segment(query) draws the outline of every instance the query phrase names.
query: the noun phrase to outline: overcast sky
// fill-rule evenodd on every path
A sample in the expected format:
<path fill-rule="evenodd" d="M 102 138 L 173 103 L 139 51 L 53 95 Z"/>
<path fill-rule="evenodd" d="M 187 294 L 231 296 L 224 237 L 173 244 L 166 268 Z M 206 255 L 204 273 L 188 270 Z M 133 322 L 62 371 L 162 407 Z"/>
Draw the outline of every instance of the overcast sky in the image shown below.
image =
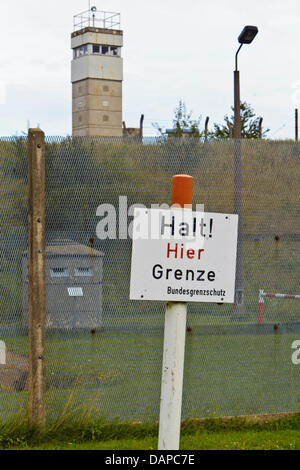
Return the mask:
<path fill-rule="evenodd" d="M 294 108 L 300 105 L 300 71 L 299 36 L 300 0 L 150 0 L 91 0 L 99 10 L 121 12 L 121 27 L 124 32 L 123 62 L 124 68 L 123 97 L 123 119 L 128 127 L 138 127 L 141 113 L 145 114 L 145 135 L 156 135 L 152 123 L 157 122 L 166 127 L 171 127 L 174 109 L 181 98 L 195 119 L 201 115 L 203 125 L 207 115 L 210 119 L 210 128 L 215 122 L 222 123 L 225 114 L 231 113 L 230 107 L 233 101 L 233 80 L 234 58 L 238 46 L 237 37 L 245 25 L 256 25 L 260 31 L 251 45 L 244 45 L 239 55 L 239 63 L 241 86 L 241 100 L 250 103 L 258 115 L 264 118 L 264 126 L 271 129 L 270 138 L 294 138 Z M 12 3 L 1 0 L 0 14 L 1 56 L 0 95 L 0 135 L 8 135 L 27 130 L 27 120 L 34 128 L 38 123 L 47 135 L 62 135 L 71 134 L 71 126 L 70 37 L 73 27 L 73 16 L 87 9 L 89 0 L 16 0 Z"/>

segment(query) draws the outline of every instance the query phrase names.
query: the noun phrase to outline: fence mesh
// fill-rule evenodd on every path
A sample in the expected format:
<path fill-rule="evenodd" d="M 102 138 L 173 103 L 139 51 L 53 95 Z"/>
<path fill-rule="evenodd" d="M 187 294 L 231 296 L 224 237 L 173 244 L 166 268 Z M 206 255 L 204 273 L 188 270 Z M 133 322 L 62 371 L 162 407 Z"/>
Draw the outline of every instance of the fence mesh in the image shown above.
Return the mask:
<path fill-rule="evenodd" d="M 204 204 L 204 211 L 234 213 L 234 145 L 232 141 L 203 143 L 190 139 L 162 141 L 158 139 L 49 138 L 46 142 L 46 369 L 47 420 L 51 421 L 63 416 L 74 418 L 83 415 L 102 418 L 110 423 L 113 419 L 153 421 L 158 419 L 159 411 L 165 306 L 163 302 L 129 301 L 131 240 L 127 235 L 132 219 L 129 209 L 134 203 L 146 205 L 170 203 L 172 174 L 185 173 L 194 176 L 194 204 Z M 292 342 L 300 338 L 299 300 L 274 298 L 265 299 L 263 325 L 258 325 L 258 305 L 259 291 L 299 294 L 299 167 L 300 145 L 294 142 L 242 141 L 243 272 L 245 295 L 244 313 L 238 316 L 231 304 L 191 303 L 188 307 L 182 413 L 183 418 L 270 412 L 296 411 L 300 401 L 300 366 L 292 362 Z M 0 365 L 0 414 L 3 421 L 15 416 L 27 404 L 28 345 L 27 324 L 27 142 L 25 138 L 1 138 L 0 143 L 0 339 L 6 343 L 6 365 Z M 99 239 L 97 227 L 104 219 L 97 208 L 107 203 L 105 215 L 109 213 L 116 219 L 116 233 L 110 224 L 104 227 L 109 238 Z"/>

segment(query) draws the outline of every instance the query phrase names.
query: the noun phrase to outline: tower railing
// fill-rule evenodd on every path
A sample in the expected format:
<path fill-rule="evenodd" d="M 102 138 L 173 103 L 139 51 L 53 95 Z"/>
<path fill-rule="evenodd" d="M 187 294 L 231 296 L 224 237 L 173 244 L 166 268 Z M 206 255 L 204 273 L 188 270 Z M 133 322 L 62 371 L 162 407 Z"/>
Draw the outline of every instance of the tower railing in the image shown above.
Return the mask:
<path fill-rule="evenodd" d="M 92 7 L 92 9 L 85 11 L 74 16 L 73 20 L 74 32 L 89 26 L 99 28 L 120 30 L 120 13 L 100 11 L 95 8 L 97 7 Z"/>

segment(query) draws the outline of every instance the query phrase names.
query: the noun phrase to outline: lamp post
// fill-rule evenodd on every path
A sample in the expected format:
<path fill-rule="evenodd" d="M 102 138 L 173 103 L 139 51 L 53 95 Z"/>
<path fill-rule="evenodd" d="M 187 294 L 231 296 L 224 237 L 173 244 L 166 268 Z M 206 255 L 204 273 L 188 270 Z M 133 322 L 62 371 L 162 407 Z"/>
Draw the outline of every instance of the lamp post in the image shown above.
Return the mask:
<path fill-rule="evenodd" d="M 236 283 L 235 292 L 235 313 L 241 316 L 244 312 L 244 292 L 243 269 L 243 238 L 242 222 L 243 218 L 242 209 L 242 173 L 241 150 L 241 126 L 240 103 L 240 87 L 238 65 L 238 54 L 243 44 L 251 44 L 259 29 L 255 26 L 245 26 L 238 38 L 240 45 L 236 53 L 235 58 L 234 83 L 234 211 L 239 217 L 239 225 L 237 249 Z"/>

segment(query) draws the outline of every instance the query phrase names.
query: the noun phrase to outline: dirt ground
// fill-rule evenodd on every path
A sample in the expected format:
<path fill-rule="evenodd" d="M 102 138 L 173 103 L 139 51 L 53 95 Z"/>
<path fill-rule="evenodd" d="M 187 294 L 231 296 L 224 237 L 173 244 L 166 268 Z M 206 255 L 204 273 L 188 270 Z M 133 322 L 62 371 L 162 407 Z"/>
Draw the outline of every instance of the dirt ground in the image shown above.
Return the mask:
<path fill-rule="evenodd" d="M 6 351 L 6 365 L 0 364 L 0 391 L 21 391 L 27 389 L 28 369 L 28 359 L 25 357 L 12 352 Z"/>

